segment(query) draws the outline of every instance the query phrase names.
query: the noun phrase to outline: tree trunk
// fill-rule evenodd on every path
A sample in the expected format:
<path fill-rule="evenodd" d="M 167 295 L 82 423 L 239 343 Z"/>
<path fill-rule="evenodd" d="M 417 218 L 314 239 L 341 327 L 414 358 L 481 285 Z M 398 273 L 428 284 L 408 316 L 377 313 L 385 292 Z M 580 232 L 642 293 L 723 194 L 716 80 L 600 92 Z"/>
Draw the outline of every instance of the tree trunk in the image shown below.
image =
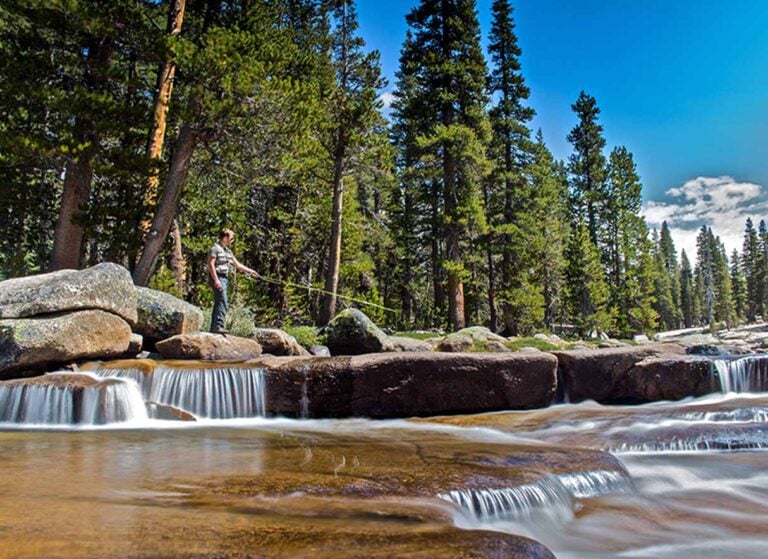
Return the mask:
<path fill-rule="evenodd" d="M 159 68 L 157 81 L 154 114 L 147 150 L 147 155 L 151 162 L 152 166 L 148 177 L 144 200 L 146 208 L 155 208 L 159 184 L 159 171 L 158 164 L 162 154 L 168 113 L 176 67 L 174 59 L 170 54 Z M 168 36 L 178 36 L 181 32 L 186 0 L 174 0 L 170 7 L 168 22 Z M 150 219 L 145 219 L 141 225 L 142 234 L 146 234 L 150 226 Z"/>
<path fill-rule="evenodd" d="M 340 263 L 342 227 L 343 185 L 344 159 L 343 152 L 336 155 L 334 166 L 334 177 L 331 232 L 328 263 L 328 267 L 326 271 L 325 288 L 326 293 L 324 297 L 323 304 L 319 318 L 319 325 L 324 326 L 330 321 L 335 313 L 336 308 Z"/>
<path fill-rule="evenodd" d="M 178 220 L 174 219 L 172 224 L 171 233 L 174 243 L 174 247 L 169 265 L 174 275 L 175 281 L 175 285 L 179 292 L 183 295 L 185 291 L 186 261 L 183 254 L 182 247 L 182 238 L 181 231 Z"/>
<path fill-rule="evenodd" d="M 141 257 L 134 271 L 133 278 L 137 285 L 146 286 L 155 266 L 162 247 L 169 233 L 173 221 L 176 215 L 181 194 L 188 172 L 192 155 L 199 139 L 198 134 L 191 125 L 185 124 L 181 129 L 179 136 L 175 143 L 174 150 L 171 158 L 169 172 L 164 191 L 154 215 L 151 227 L 146 237 Z"/>
<path fill-rule="evenodd" d="M 438 182 L 434 180 L 432 184 L 431 209 L 431 256 L 434 306 L 433 315 L 431 322 L 438 318 L 442 324 L 443 319 L 442 315 L 445 305 L 445 291 L 443 283 L 443 275 L 441 238 L 444 233 L 441 226 L 441 216 L 440 199 L 441 195 Z"/>
<path fill-rule="evenodd" d="M 72 268 L 79 269 L 83 248 L 83 226 L 81 222 L 91 193 L 93 173 L 92 161 L 99 144 L 99 133 L 96 123 L 87 116 L 77 118 L 75 134 L 78 144 L 86 146 L 66 166 L 63 189 L 57 224 L 55 229 L 53 249 L 48 271 Z M 105 71 L 111 60 L 113 49 L 113 42 L 109 37 L 89 40 L 84 80 L 86 88 L 90 91 L 97 91 L 103 83 Z"/>
<path fill-rule="evenodd" d="M 465 327 L 464 300 L 463 284 L 460 279 L 459 271 L 463 265 L 460 242 L 461 227 L 457 222 L 455 215 L 457 211 L 455 186 L 456 178 L 455 159 L 447 148 L 444 157 L 443 170 L 445 197 L 445 209 L 448 220 L 445 227 L 446 251 L 446 258 L 451 265 L 448 271 L 448 280 L 447 284 L 448 296 L 449 323 L 455 331 Z"/>

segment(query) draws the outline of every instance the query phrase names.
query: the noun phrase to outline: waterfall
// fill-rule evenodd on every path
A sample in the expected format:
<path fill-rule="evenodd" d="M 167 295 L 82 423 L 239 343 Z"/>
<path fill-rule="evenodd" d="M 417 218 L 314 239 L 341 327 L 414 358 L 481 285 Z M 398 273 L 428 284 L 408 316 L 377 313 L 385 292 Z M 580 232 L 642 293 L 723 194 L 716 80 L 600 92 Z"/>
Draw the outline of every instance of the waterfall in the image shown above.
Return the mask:
<path fill-rule="evenodd" d="M 198 417 L 221 419 L 263 417 L 265 413 L 265 382 L 263 370 L 254 368 L 219 367 L 205 368 L 173 368 L 159 365 L 150 375 L 138 370 L 128 369 L 101 368 L 96 371 L 98 376 L 119 378 L 123 377 L 139 379 L 146 401 L 177 407 Z"/>
<path fill-rule="evenodd" d="M 720 380 L 722 393 L 735 392 L 739 393 L 750 392 L 761 392 L 768 391 L 768 354 L 758 356 L 750 356 L 732 359 L 714 359 L 713 363 Z"/>
<path fill-rule="evenodd" d="M 176 406 L 197 416 L 218 419 L 260 417 L 265 415 L 265 384 L 263 370 L 242 368 L 213 368 L 201 370 L 158 367 L 153 374 L 150 396 L 150 401 Z"/>
<path fill-rule="evenodd" d="M 561 522 L 567 521 L 572 515 L 572 495 L 563 484 L 553 477 L 535 482 L 507 488 L 474 489 L 456 490 L 439 494 L 439 498 L 457 504 L 473 521 L 484 522 L 504 519 L 525 520 L 533 518 L 536 514 L 549 513 Z"/>
<path fill-rule="evenodd" d="M 100 367 L 91 373 L 97 376 L 104 378 L 115 378 L 131 380 L 138 385 L 145 399 L 149 398 L 149 393 L 151 386 L 151 374 L 136 368 L 113 368 L 108 366 L 106 367 Z"/>
<path fill-rule="evenodd" d="M 46 425 L 72 425 L 76 424 L 95 425 L 120 422 L 146 420 L 148 416 L 141 393 L 135 383 L 118 379 L 102 380 L 87 374 L 52 373 L 29 381 L 15 382 L 0 386 L 0 422 Z M 84 382 L 72 379 L 83 376 L 91 380 Z"/>
<path fill-rule="evenodd" d="M 627 473 L 620 471 L 592 471 L 550 476 L 538 481 L 513 487 L 499 488 L 456 490 L 439 494 L 439 498 L 457 504 L 473 521 L 484 522 L 504 519 L 521 520 L 529 520 L 542 514 L 556 519 L 562 522 L 569 520 L 573 513 L 573 499 L 591 497 L 609 493 L 625 492 L 632 489 L 632 483 Z"/>
<path fill-rule="evenodd" d="M 589 498 L 612 493 L 621 493 L 631 491 L 633 486 L 630 476 L 625 471 L 615 471 L 599 470 L 559 475 L 558 478 L 571 493 L 576 498 Z"/>

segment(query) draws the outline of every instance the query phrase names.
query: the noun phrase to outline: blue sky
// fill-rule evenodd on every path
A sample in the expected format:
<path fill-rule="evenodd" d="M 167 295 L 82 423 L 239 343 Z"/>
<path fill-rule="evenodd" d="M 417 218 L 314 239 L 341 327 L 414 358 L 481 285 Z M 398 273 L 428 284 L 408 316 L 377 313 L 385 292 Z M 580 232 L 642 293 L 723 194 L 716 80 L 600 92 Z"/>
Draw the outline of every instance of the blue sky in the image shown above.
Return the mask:
<path fill-rule="evenodd" d="M 520 0 L 512 1 L 524 75 L 532 92 L 530 104 L 537 112 L 533 127 L 540 127 L 556 158 L 566 159 L 571 150 L 565 138 L 576 122 L 570 107 L 582 89 L 597 98 L 608 146 L 625 145 L 634 155 L 643 184 L 647 219 L 652 226 L 668 218 L 678 245 L 689 252 L 696 229 L 706 222 L 730 248 L 740 248 L 744 220 L 748 214 L 758 221 L 768 215 L 768 0 Z M 390 82 L 387 91 L 393 90 L 400 48 L 406 32 L 405 15 L 418 0 L 357 0 L 361 32 L 369 47 L 381 51 L 383 69 Z M 490 0 L 477 1 L 484 42 L 490 27 Z"/>

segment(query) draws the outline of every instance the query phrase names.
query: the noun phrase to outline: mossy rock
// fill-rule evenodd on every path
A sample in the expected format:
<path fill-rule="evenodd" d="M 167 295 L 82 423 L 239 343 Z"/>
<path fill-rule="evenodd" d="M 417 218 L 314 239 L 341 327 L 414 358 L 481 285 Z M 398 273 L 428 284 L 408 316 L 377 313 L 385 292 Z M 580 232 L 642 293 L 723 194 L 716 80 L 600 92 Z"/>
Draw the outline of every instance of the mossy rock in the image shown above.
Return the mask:
<path fill-rule="evenodd" d="M 386 334 L 361 311 L 357 309 L 345 309 L 334 317 L 324 330 L 325 344 L 330 350 L 333 355 L 356 355 L 389 351 L 395 349 Z"/>

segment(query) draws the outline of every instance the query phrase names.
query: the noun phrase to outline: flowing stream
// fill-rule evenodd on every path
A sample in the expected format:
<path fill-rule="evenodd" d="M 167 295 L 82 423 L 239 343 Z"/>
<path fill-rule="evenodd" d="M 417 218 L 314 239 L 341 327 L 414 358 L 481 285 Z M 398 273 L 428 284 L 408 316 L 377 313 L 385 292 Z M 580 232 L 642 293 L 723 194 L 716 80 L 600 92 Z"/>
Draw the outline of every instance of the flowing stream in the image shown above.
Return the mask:
<path fill-rule="evenodd" d="M 161 365 L 153 373 L 102 366 L 89 375 L 81 393 L 64 384 L 0 386 L 0 464 L 0 557 L 302 557 L 325 558 L 538 556 L 519 535 L 544 543 L 558 558 L 711 558 L 768 557 L 768 400 L 765 358 L 716 361 L 725 393 L 697 399 L 633 406 L 604 406 L 591 402 L 560 405 L 541 410 L 391 421 L 347 420 L 293 420 L 263 417 L 263 376 L 256 370 L 211 369 L 194 371 Z M 144 402 L 179 407 L 197 417 L 195 422 L 158 420 L 147 414 Z"/>

